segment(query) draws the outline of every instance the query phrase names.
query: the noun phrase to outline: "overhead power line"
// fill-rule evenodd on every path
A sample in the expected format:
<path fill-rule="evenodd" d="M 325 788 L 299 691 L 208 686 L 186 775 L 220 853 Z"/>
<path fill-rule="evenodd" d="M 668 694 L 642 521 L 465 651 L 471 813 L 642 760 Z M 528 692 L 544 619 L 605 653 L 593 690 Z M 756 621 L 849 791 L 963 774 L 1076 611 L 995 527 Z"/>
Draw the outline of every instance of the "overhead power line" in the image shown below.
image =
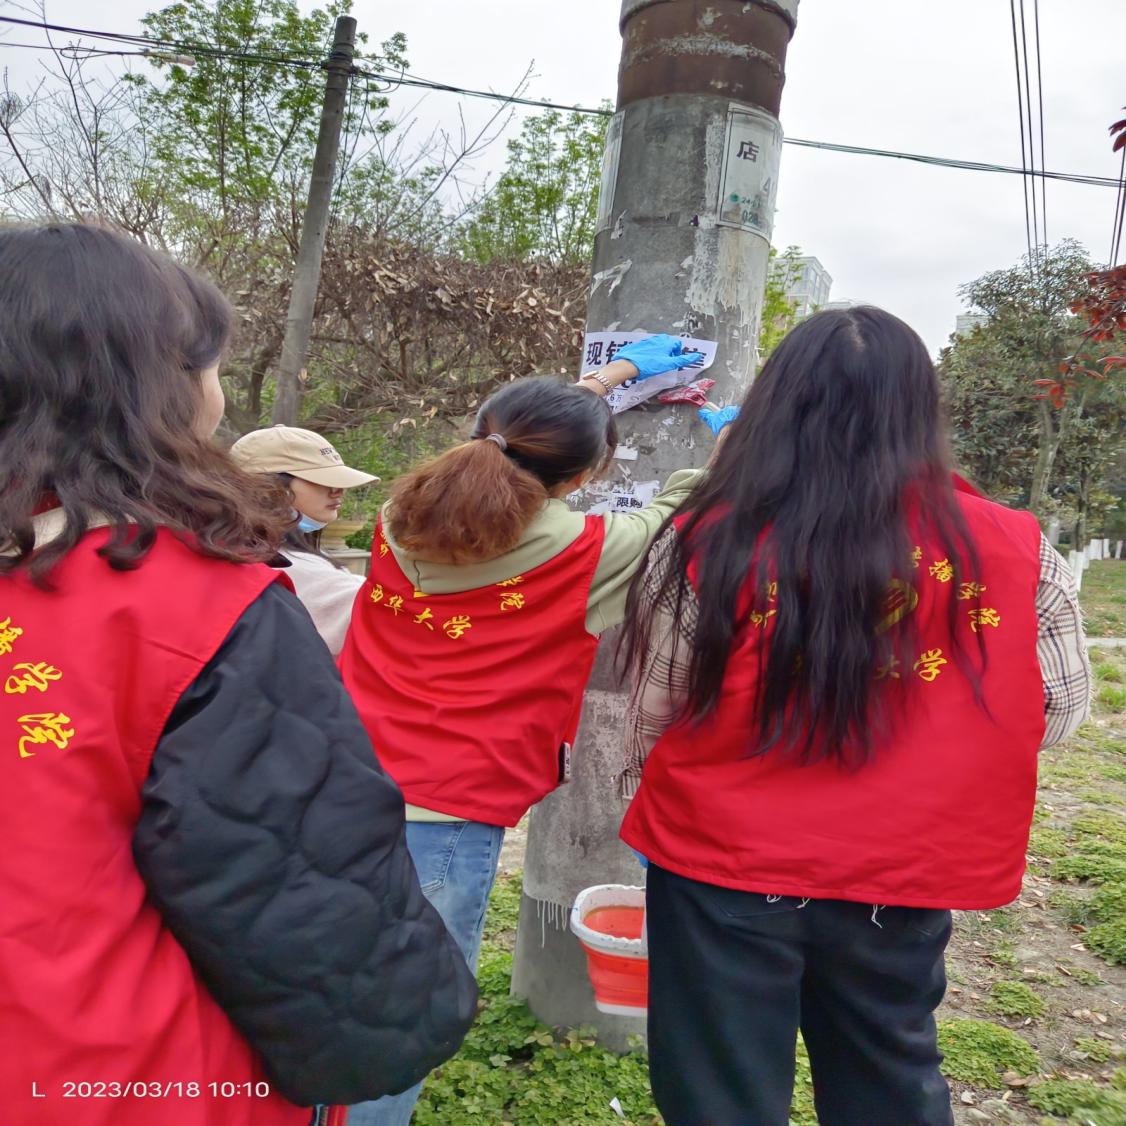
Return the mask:
<path fill-rule="evenodd" d="M 1026 234 L 1026 246 L 1030 275 L 1034 274 L 1034 239 L 1032 221 L 1032 209 L 1030 203 L 1028 173 L 1029 163 L 1025 121 L 1025 105 L 1022 92 L 1021 60 L 1018 37 L 1016 0 L 1010 0 L 1011 27 L 1017 92 L 1023 198 Z M 1033 199 L 1035 192 L 1035 184 L 1033 184 Z"/>
<path fill-rule="evenodd" d="M 1028 127 L 1028 163 L 1031 180 L 1032 225 L 1033 235 L 1033 250 L 1038 254 L 1043 241 L 1041 237 L 1035 175 L 1037 169 L 1034 113 L 1031 89 L 1029 56 L 1026 23 L 1025 0 L 1020 0 L 1021 58 L 1019 68 L 1023 75 L 1024 95 L 1023 115 Z"/>
<path fill-rule="evenodd" d="M 837 152 L 900 159 L 934 166 L 966 170 L 1028 176 L 1028 170 L 1019 167 L 988 162 L 971 161 L 905 152 L 806 140 L 792 137 L 783 137 L 784 143 L 802 147 L 822 149 Z M 1033 176 L 1043 179 L 1106 187 L 1117 187 L 1119 181 L 1112 177 L 1050 171 L 1037 171 Z"/>
<path fill-rule="evenodd" d="M 1041 170 L 1046 167 L 1045 144 L 1045 131 L 1042 68 L 1042 58 L 1040 34 L 1039 5 L 1039 0 L 1034 0 L 1035 46 L 1037 69 L 1037 79 L 1039 119 Z M 1041 217 L 1045 244 L 1049 243 L 1047 220 L 1046 180 L 1041 179 Z"/>
<path fill-rule="evenodd" d="M 0 15 L 0 23 L 92 38 L 134 46 L 136 51 L 105 51 L 95 48 L 82 48 L 72 44 L 61 47 L 8 43 L 0 40 L 0 46 L 27 47 L 64 52 L 70 50 L 88 50 L 100 54 L 149 56 L 154 51 L 169 52 L 271 65 L 289 66 L 305 70 L 323 69 L 324 60 L 310 60 L 284 52 L 269 53 L 228 50 L 197 42 L 193 43 L 118 32 L 106 32 Z"/>
<path fill-rule="evenodd" d="M 1123 229 L 1126 224 L 1126 147 L 1123 147 L 1121 173 L 1112 230 L 1110 249 L 1108 256 L 1108 266 L 1112 268 L 1117 266 L 1123 237 Z"/>
<path fill-rule="evenodd" d="M 98 53 L 143 55 L 150 58 L 155 51 L 310 69 L 324 69 L 324 60 L 311 60 L 283 54 L 268 55 L 225 50 L 198 43 L 78 28 L 0 16 L 1 22 L 127 43 L 137 47 L 135 51 L 107 51 Z M 973 161 L 908 152 L 790 137 L 783 137 L 784 143 L 794 146 L 846 154 L 896 159 L 938 167 L 1012 175 L 1118 189 L 1120 181 L 1114 177 L 1030 169 L 990 162 Z M 562 103 L 464 87 L 408 74 L 389 75 L 358 66 L 351 71 L 355 77 L 385 84 L 385 93 L 403 86 L 505 103 L 516 106 L 603 117 L 613 116 L 611 109 Z M 0 46 L 29 47 L 33 45 L 0 42 Z M 72 44 L 55 50 L 73 50 Z"/>

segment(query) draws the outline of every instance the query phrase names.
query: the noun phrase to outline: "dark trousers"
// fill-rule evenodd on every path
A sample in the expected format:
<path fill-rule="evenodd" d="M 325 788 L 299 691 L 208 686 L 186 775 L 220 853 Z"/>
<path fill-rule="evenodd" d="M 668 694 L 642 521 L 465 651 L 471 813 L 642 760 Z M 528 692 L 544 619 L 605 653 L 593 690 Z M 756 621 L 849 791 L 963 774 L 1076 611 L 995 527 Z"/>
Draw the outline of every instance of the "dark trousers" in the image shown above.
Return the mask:
<path fill-rule="evenodd" d="M 810 1058 L 818 1117 L 822 1126 L 951 1126 L 950 1090 L 941 1075 L 933 1014 L 945 991 L 944 952 L 952 930 L 949 911 L 870 906 L 842 901 L 766 897 L 687 880 L 651 864 L 648 869 L 647 916 L 650 969 L 648 1028 L 651 1078 L 655 1101 L 669 1126 L 786 1126 L 794 1083 L 796 1036 L 800 1028 Z"/>

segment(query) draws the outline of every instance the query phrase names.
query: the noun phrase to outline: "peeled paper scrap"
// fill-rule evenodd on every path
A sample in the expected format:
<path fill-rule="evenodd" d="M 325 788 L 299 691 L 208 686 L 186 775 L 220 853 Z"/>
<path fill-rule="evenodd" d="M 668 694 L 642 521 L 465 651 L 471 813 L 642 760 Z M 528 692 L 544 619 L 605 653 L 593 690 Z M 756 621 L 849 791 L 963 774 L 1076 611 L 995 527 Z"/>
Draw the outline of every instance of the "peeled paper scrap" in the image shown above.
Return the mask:
<path fill-rule="evenodd" d="M 716 381 L 709 379 L 700 379 L 686 385 L 661 392 L 657 397 L 660 402 L 668 404 L 688 403 L 698 407 L 704 407 L 708 405 L 707 393 L 716 385 Z"/>

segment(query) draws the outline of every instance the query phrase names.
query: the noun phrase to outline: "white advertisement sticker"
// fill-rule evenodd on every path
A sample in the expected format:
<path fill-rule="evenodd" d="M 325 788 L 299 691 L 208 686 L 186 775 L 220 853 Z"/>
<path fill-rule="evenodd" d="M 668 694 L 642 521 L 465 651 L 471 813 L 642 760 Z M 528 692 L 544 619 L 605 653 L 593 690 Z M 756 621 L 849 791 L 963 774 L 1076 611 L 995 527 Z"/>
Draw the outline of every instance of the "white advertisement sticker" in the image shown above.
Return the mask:
<path fill-rule="evenodd" d="M 738 228 L 760 234 L 769 241 L 771 237 L 778 181 L 783 133 L 778 121 L 768 114 L 752 110 L 732 108 L 729 112 L 717 212 L 719 224 Z"/>
<path fill-rule="evenodd" d="M 623 113 L 618 113 L 611 120 L 607 129 L 603 159 L 596 226 L 596 233 L 600 232 L 611 225 L 613 216 L 613 205 L 621 153 Z"/>

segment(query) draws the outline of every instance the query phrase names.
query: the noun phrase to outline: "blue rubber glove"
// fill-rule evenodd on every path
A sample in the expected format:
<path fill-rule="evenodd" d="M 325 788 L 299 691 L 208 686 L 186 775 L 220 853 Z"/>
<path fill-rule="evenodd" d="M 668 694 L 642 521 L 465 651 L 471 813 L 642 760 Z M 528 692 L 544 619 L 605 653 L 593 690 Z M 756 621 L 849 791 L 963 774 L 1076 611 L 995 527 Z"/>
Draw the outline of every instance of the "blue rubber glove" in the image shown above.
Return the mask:
<path fill-rule="evenodd" d="M 649 865 L 648 859 L 641 853 L 635 849 L 631 849 L 643 869 L 647 869 Z"/>
<path fill-rule="evenodd" d="M 699 362 L 701 357 L 699 352 L 683 352 L 683 340 L 663 333 L 623 346 L 614 353 L 614 360 L 629 360 L 638 370 L 637 380 L 643 380 L 673 371 L 681 370 Z"/>
<path fill-rule="evenodd" d="M 712 430 L 713 434 L 717 437 L 724 428 L 736 419 L 739 413 L 739 406 L 730 406 L 717 410 L 706 408 L 699 408 L 698 417 Z"/>

